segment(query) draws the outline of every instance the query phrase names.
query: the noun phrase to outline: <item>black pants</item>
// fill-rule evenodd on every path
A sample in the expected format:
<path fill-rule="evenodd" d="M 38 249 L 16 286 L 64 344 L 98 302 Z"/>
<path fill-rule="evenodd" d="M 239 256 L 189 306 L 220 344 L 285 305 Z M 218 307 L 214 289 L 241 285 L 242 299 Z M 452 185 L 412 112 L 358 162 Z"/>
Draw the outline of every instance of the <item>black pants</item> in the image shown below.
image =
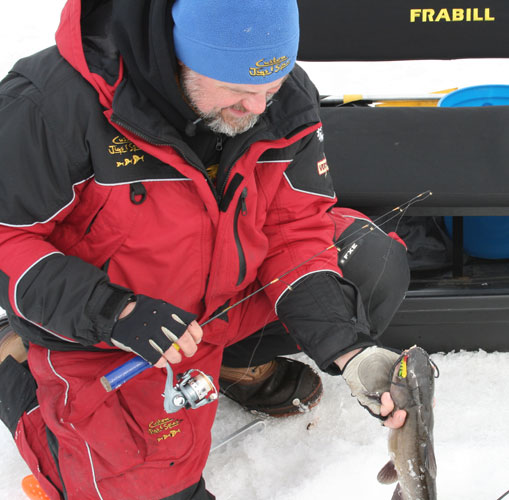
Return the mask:
<path fill-rule="evenodd" d="M 205 486 L 205 482 L 203 478 L 201 478 L 200 482 L 180 492 L 160 500 L 214 500 L 216 497 L 206 490 Z"/>
<path fill-rule="evenodd" d="M 338 263 L 343 272 L 345 278 L 355 284 L 359 290 L 363 305 L 373 338 L 380 336 L 387 327 L 400 305 L 408 288 L 410 278 L 410 274 L 405 247 L 375 226 L 374 230 L 360 229 L 366 224 L 366 220 L 356 220 L 341 234 L 338 255 Z M 281 323 L 277 321 L 266 325 L 263 329 L 224 350 L 223 365 L 236 368 L 261 365 L 272 360 L 277 356 L 298 353 L 299 349 Z M 343 248 L 342 241 L 348 242 Z"/>

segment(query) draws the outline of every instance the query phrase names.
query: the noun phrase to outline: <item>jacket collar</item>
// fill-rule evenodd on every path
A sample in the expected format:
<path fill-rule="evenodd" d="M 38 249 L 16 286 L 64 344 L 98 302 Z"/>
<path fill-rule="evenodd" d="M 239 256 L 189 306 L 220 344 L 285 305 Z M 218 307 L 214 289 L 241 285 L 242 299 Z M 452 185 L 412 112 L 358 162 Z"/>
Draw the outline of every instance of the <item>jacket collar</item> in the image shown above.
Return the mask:
<path fill-rule="evenodd" d="M 171 39 L 164 30 L 172 27 L 161 21 L 161 16 L 167 15 L 172 1 L 164 0 L 125 0 L 121 2 L 110 0 L 68 0 L 62 13 L 61 22 L 56 35 L 57 46 L 61 54 L 97 91 L 101 104 L 108 110 L 112 110 L 112 120 L 149 143 L 176 147 L 193 165 L 200 165 L 200 160 L 183 139 L 183 130 L 188 122 L 196 120 L 196 116 L 183 99 L 174 73 L 150 69 L 149 63 L 161 59 L 159 63 L 175 61 Z M 256 141 L 277 139 L 290 136 L 309 124 L 319 122 L 317 93 L 302 69 L 297 66 L 278 93 L 275 100 L 253 129 L 228 141 L 232 161 Z M 156 44 L 147 39 L 143 45 L 140 33 L 147 33 L 140 22 L 148 23 L 152 29 L 147 30 L 162 40 L 167 40 L 167 47 L 160 48 L 155 55 L 150 48 Z M 151 74 L 153 90 L 148 90 L 143 71 L 144 66 Z M 163 93 L 167 103 L 166 107 L 157 104 Z M 134 55 L 130 47 L 139 47 Z"/>

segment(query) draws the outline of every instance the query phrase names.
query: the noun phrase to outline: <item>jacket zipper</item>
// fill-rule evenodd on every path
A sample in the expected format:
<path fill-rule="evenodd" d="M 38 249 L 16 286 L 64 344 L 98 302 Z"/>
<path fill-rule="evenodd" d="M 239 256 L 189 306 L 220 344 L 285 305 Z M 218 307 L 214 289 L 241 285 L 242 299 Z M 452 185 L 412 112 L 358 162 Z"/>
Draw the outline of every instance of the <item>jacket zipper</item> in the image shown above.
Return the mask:
<path fill-rule="evenodd" d="M 239 219 L 240 215 L 244 216 L 247 215 L 246 197 L 248 191 L 246 186 L 242 191 L 240 195 L 238 203 L 236 209 L 234 219 L 234 237 L 238 255 L 239 261 L 239 270 L 238 279 L 236 285 L 240 285 L 245 278 L 246 274 L 246 260 L 245 255 L 240 238 L 238 229 Z"/>
<path fill-rule="evenodd" d="M 230 176 L 233 167 L 238 160 L 247 150 L 251 144 L 253 144 L 257 141 L 251 140 L 255 137 L 259 137 L 262 132 L 265 132 L 267 128 L 266 122 L 264 120 L 263 126 L 258 128 L 257 132 L 252 132 L 245 141 L 242 147 L 238 151 L 236 156 L 231 159 L 233 160 L 229 162 L 230 166 L 227 171 L 224 181 L 221 186 L 217 186 L 217 191 L 220 197 L 222 197 Z M 267 108 L 273 104 L 273 100 L 267 104 Z M 222 149 L 222 142 L 221 147 Z"/>
<path fill-rule="evenodd" d="M 258 137 L 265 131 L 266 127 L 265 123 L 264 126 L 255 131 L 251 131 L 245 139 L 243 144 L 238 149 L 234 156 L 228 159 L 229 166 L 227 170 L 226 175 L 223 181 L 221 186 L 217 185 L 217 191 L 219 196 L 222 197 L 229 180 L 233 167 L 236 163 L 244 154 L 250 146 L 256 142 L 253 138 Z M 221 142 L 221 149 L 224 146 Z"/>

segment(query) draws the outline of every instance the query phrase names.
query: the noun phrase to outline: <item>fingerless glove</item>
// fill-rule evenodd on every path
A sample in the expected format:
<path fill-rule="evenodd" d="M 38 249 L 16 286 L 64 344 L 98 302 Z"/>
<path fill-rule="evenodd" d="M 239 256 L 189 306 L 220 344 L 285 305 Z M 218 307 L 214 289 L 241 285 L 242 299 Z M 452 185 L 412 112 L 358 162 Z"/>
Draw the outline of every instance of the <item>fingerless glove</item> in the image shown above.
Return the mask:
<path fill-rule="evenodd" d="M 164 352 L 170 348 L 184 333 L 191 322 L 196 319 L 196 315 L 179 308 L 167 302 L 144 295 L 135 295 L 136 304 L 132 312 L 125 317 L 116 321 L 111 334 L 111 343 L 119 348 L 136 353 L 152 364 L 156 363 Z"/>

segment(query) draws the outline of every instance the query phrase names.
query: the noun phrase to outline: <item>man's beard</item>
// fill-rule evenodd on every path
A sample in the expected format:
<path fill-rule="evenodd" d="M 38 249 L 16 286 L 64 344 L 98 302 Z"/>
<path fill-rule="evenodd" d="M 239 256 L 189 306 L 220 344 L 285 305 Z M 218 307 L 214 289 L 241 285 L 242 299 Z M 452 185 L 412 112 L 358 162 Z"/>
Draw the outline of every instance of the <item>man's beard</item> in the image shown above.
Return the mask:
<path fill-rule="evenodd" d="M 223 109 L 229 108 L 216 108 L 206 113 L 200 110 L 197 104 L 198 99 L 202 91 L 198 81 L 197 74 L 191 69 L 184 67 L 181 73 L 181 83 L 184 94 L 195 111 L 209 129 L 216 133 L 224 134 L 231 137 L 245 132 L 253 127 L 258 121 L 260 115 L 250 113 L 241 117 L 234 117 L 230 115 L 226 118 L 223 115 Z M 245 111 L 241 104 L 230 107 L 236 110 Z"/>
<path fill-rule="evenodd" d="M 207 113 L 204 113 L 197 109 L 198 114 L 203 120 L 209 129 L 216 133 L 224 134 L 231 137 L 245 132 L 253 127 L 258 122 L 259 116 L 251 113 L 242 117 L 237 118 L 229 116 L 227 122 L 223 116 L 221 109 L 215 109 Z M 243 106 L 235 106 L 232 108 L 244 111 Z"/>

